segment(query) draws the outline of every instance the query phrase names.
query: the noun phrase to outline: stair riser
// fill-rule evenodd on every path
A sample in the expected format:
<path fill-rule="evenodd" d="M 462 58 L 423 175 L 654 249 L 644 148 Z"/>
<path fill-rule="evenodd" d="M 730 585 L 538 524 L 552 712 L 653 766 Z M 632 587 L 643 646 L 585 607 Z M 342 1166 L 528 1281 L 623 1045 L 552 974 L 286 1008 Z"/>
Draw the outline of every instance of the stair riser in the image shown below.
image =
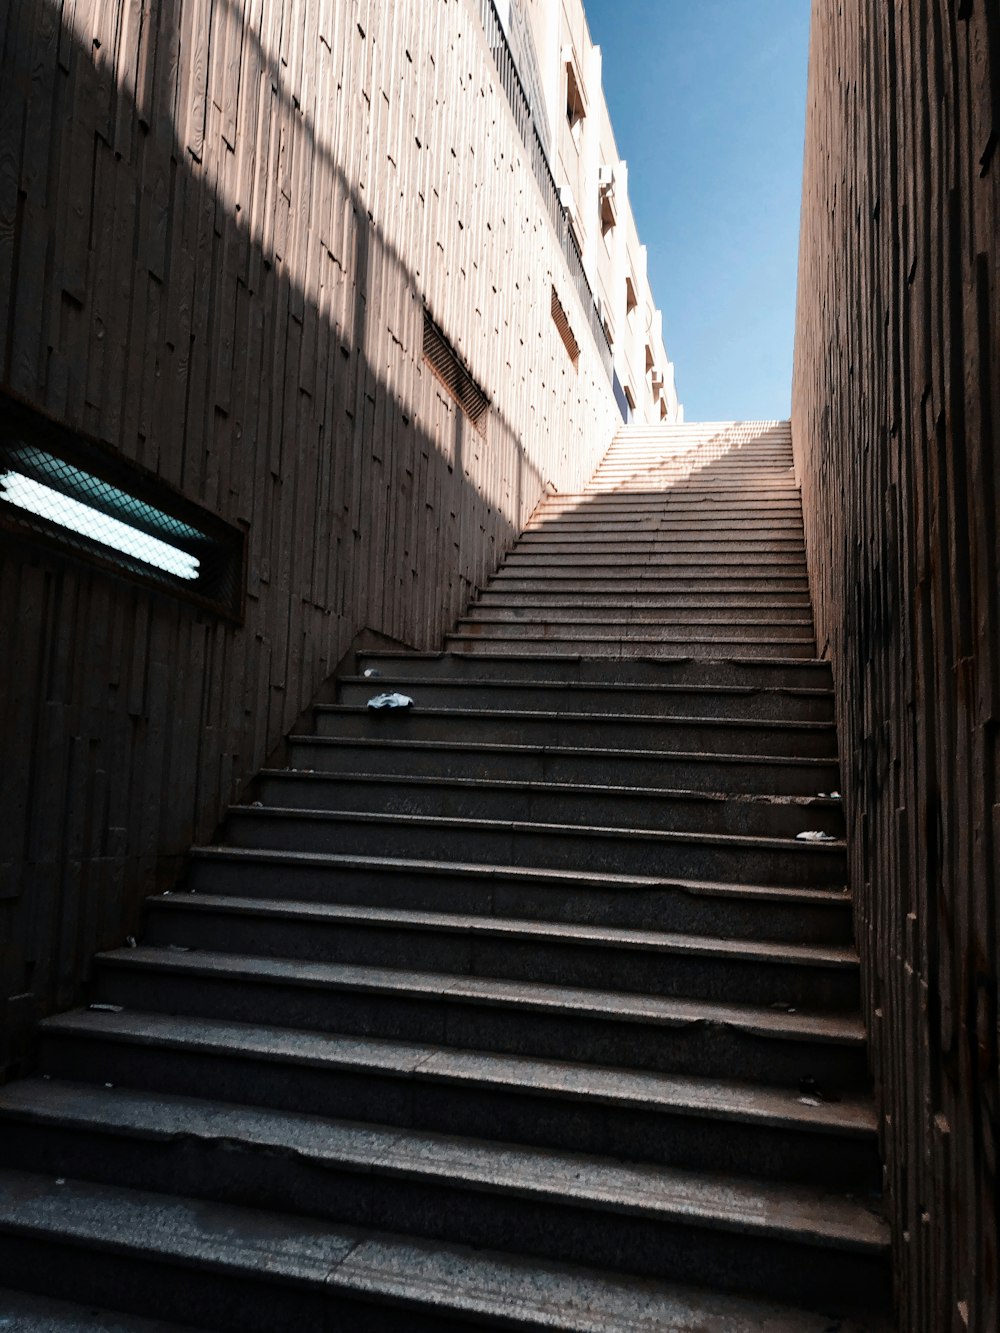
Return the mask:
<path fill-rule="evenodd" d="M 392 1231 L 602 1268 L 766 1294 L 823 1303 L 845 1282 L 853 1303 L 867 1296 L 865 1284 L 883 1275 L 872 1261 L 780 1238 L 766 1240 L 756 1235 L 626 1214 L 616 1210 L 481 1188 L 463 1188 L 438 1180 L 411 1179 L 254 1150 L 233 1151 L 198 1139 L 180 1144 L 147 1139 L 130 1141 L 95 1134 L 68 1136 L 67 1150 L 73 1169 L 86 1179 L 96 1174 L 115 1183 L 241 1205 L 249 1201 L 281 1211 L 292 1210 L 350 1226 Z M 29 1152 L 38 1138 L 27 1132 L 18 1135 Z"/>
<path fill-rule="evenodd" d="M 671 634 L 688 630 L 699 635 L 712 635 L 717 627 L 727 639 L 742 625 L 757 637 L 763 621 L 767 623 L 767 631 L 790 636 L 814 639 L 811 608 L 798 606 L 788 608 L 765 606 L 735 609 L 706 602 L 694 607 L 639 607 L 609 600 L 607 605 L 558 606 L 553 600 L 535 598 L 521 605 L 496 606 L 482 600 L 472 603 L 465 618 L 459 622 L 459 630 L 467 634 L 480 625 L 528 626 L 535 632 L 539 626 L 570 626 L 578 632 L 586 634 L 593 625 L 602 633 L 637 630 L 642 634 L 655 633 L 660 626 L 668 626 Z"/>
<path fill-rule="evenodd" d="M 225 824 L 228 843 L 237 847 L 335 854 L 377 856 L 572 870 L 582 864 L 595 873 L 645 875 L 779 886 L 834 887 L 846 882 L 843 851 L 812 844 L 793 844 L 787 848 L 771 849 L 685 841 L 644 839 L 636 835 L 568 832 L 564 830 L 474 827 L 365 821 L 362 817 L 303 817 L 286 813 L 276 817 L 248 807 L 232 811 Z"/>
<path fill-rule="evenodd" d="M 784 726 L 764 720 L 740 725 L 727 718 L 705 719 L 596 715 L 533 716 L 529 713 L 491 716 L 462 711 L 434 714 L 417 708 L 355 711 L 322 708 L 316 711 L 316 735 L 327 737 L 517 745 L 573 746 L 644 751 L 676 751 L 684 753 L 771 756 L 795 754 L 800 757 L 835 758 L 836 736 L 833 727 L 821 723 Z"/>
<path fill-rule="evenodd" d="M 373 989 L 358 990 L 212 977 L 121 967 L 106 960 L 99 962 L 95 987 L 98 1000 L 139 1010 L 281 1026 L 301 1030 L 415 1041 L 462 1049 L 559 1059 L 571 1051 L 575 1062 L 716 1077 L 747 1078 L 766 1084 L 796 1087 L 805 1076 L 832 1090 L 862 1087 L 868 1078 L 864 1047 L 807 1040 L 781 1040 L 740 1029 L 693 1022 L 680 1026 L 664 1026 L 622 1018 L 595 1017 L 582 1012 L 558 1013 L 534 1011 L 520 1006 L 475 1003 L 455 995 L 406 994 Z"/>
<path fill-rule="evenodd" d="M 728 1002 L 845 1011 L 860 1004 L 855 969 L 819 966 L 799 966 L 734 958 L 696 958 L 624 948 L 534 942 L 527 938 L 472 938 L 466 933 L 436 929 L 407 930 L 343 922 L 334 925 L 253 917 L 220 910 L 181 910 L 153 903 L 148 906 L 144 943 L 243 953 L 257 956 L 406 969 L 418 958 L 423 969 L 461 976 L 476 976 Z"/>
<path fill-rule="evenodd" d="M 694 537 L 712 535 L 723 541 L 734 536 L 741 540 L 796 539 L 801 543 L 803 539 L 802 516 L 792 513 L 770 517 L 750 516 L 742 514 L 708 516 L 683 512 L 674 512 L 667 506 L 662 513 L 612 515 L 576 510 L 548 513 L 543 511 L 528 521 L 521 540 L 532 542 L 541 538 L 578 540 L 585 536 L 593 536 L 610 541 L 622 535 L 636 538 L 665 536 Z"/>
<path fill-rule="evenodd" d="M 359 670 L 374 669 L 387 676 L 396 672 L 409 678 L 498 680 L 543 680 L 662 685 L 691 685 L 701 689 L 718 687 L 832 689 L 830 663 L 813 661 L 783 664 L 722 659 L 693 663 L 684 659 L 654 661 L 638 658 L 612 662 L 589 659 L 518 656 L 507 661 L 470 659 L 467 655 L 450 653 L 422 656 L 415 654 L 395 655 L 367 652 L 359 654 Z"/>
<path fill-rule="evenodd" d="M 644 640 L 637 637 L 599 640 L 591 638 L 487 638 L 472 636 L 446 635 L 446 644 L 450 651 L 462 651 L 477 655 L 504 654 L 520 651 L 540 654 L 548 652 L 558 655 L 577 654 L 593 657 L 617 658 L 637 655 L 666 658 L 679 656 L 712 659 L 729 649 L 744 658 L 809 660 L 815 656 L 815 642 L 760 642 L 748 639 L 727 644 L 722 641 L 670 640 Z"/>
<path fill-rule="evenodd" d="M 206 1327 L 221 1333 L 303 1333 L 307 1330 L 348 1330 L 352 1333 L 442 1333 L 442 1319 L 439 1310 L 423 1312 L 361 1298 L 348 1299 L 317 1281 L 311 1284 L 282 1281 L 265 1273 L 241 1272 L 238 1276 L 215 1271 L 198 1264 L 180 1264 L 115 1252 L 93 1244 L 60 1244 L 45 1236 L 16 1236 L 0 1235 L 0 1280 L 25 1290 L 86 1305 L 113 1304 L 118 1311 L 173 1321 L 193 1330 Z M 475 1327 L 456 1322 L 455 1330 Z"/>
<path fill-rule="evenodd" d="M 754 538 L 730 534 L 726 539 L 703 539 L 696 535 L 688 536 L 670 530 L 661 534 L 647 534 L 622 531 L 615 537 L 602 537 L 596 533 L 576 536 L 546 532 L 528 534 L 521 539 L 517 548 L 518 553 L 537 558 L 548 556 L 564 557 L 609 555 L 633 557 L 638 560 L 648 556 L 661 556 L 669 558 L 683 554 L 705 555 L 730 561 L 739 556 L 753 558 L 774 556 L 805 561 L 805 550 L 801 535 L 786 538 L 770 535 Z"/>
<path fill-rule="evenodd" d="M 672 611 L 710 609 L 714 614 L 723 610 L 738 612 L 758 612 L 765 610 L 772 616 L 811 617 L 811 606 L 804 592 L 777 592 L 761 589 L 758 593 L 744 592 L 631 592 L 626 608 Z M 595 589 L 579 586 L 564 589 L 520 588 L 510 586 L 513 581 L 496 583 L 481 593 L 473 604 L 477 607 L 521 608 L 565 608 L 587 606 L 623 608 L 623 590 Z"/>
<path fill-rule="evenodd" d="M 849 898 L 822 903 L 733 895 L 700 894 L 683 888 L 596 887 L 585 882 L 556 883 L 519 880 L 498 874 L 483 876 L 359 867 L 330 867 L 308 863 L 274 864 L 264 859 L 233 863 L 219 858 L 194 856 L 189 865 L 184 885 L 199 892 L 401 909 L 493 915 L 503 918 L 667 930 L 740 939 L 840 945 L 851 943 L 852 929 Z"/>
<path fill-rule="evenodd" d="M 622 786 L 660 786 L 674 789 L 709 792 L 736 790 L 747 794 L 816 796 L 819 791 L 839 790 L 838 764 L 834 759 L 812 761 L 731 759 L 679 754 L 605 754 L 600 751 L 577 753 L 566 750 L 502 750 L 483 747 L 440 749 L 428 743 L 423 747 L 346 740 L 330 746 L 308 739 L 294 739 L 289 746 L 289 763 L 296 768 L 321 772 L 364 772 L 388 775 L 540 781 L 602 785 L 609 777 Z"/>
<path fill-rule="evenodd" d="M 338 703 L 362 707 L 377 692 L 397 690 L 414 698 L 419 707 L 522 712 L 526 711 L 653 716 L 662 715 L 784 721 L 832 722 L 832 695 L 823 693 L 794 693 L 790 691 L 735 691 L 731 693 L 677 689 L 664 690 L 589 690 L 579 685 L 570 690 L 559 684 L 520 687 L 498 682 L 486 684 L 399 678 L 386 672 L 374 680 L 344 681 L 338 685 Z"/>
<path fill-rule="evenodd" d="M 534 574 L 521 575 L 515 572 L 500 572 L 484 593 L 502 600 L 510 595 L 527 593 L 556 600 L 568 594 L 586 597 L 595 594 L 611 594 L 619 605 L 626 598 L 631 605 L 642 605 L 645 598 L 679 604 L 698 605 L 719 599 L 756 602 L 768 599 L 773 606 L 808 601 L 808 585 L 805 577 L 777 577 L 766 582 L 738 577 L 716 579 L 700 576 L 693 570 L 690 577 L 648 577 L 641 572 L 607 577 L 598 570 L 568 575 L 553 575 L 542 570 Z"/>
<path fill-rule="evenodd" d="M 603 570 L 640 569 L 644 572 L 656 571 L 666 575 L 672 571 L 692 569 L 719 576 L 729 571 L 755 574 L 766 579 L 774 574 L 789 573 L 800 578 L 807 576 L 804 554 L 763 547 L 744 553 L 731 549 L 720 550 L 718 543 L 708 543 L 703 551 L 694 543 L 679 543 L 677 547 L 628 552 L 621 549 L 602 555 L 591 550 L 568 551 L 559 549 L 548 551 L 537 547 L 512 549 L 505 558 L 503 568 L 510 570 L 525 570 L 536 566 L 552 571 L 592 568 Z"/>
<path fill-rule="evenodd" d="M 809 656 L 815 655 L 815 638 L 811 622 L 778 623 L 772 622 L 737 625 L 715 622 L 698 624 L 645 621 L 629 623 L 602 620 L 599 611 L 592 616 L 569 622 L 542 619 L 501 621 L 472 619 L 459 620 L 454 636 L 466 639 L 508 642 L 571 639 L 624 646 L 648 644 L 658 651 L 688 641 L 699 643 L 705 651 L 739 651 L 744 639 L 759 647 L 777 650 L 784 647 L 807 651 Z"/>
<path fill-rule="evenodd" d="M 480 819 L 496 819 L 612 827 L 640 827 L 685 832 L 717 833 L 769 837 L 794 837 L 807 826 L 843 837 L 843 818 L 839 807 L 818 801 L 810 806 L 723 799 L 719 797 L 672 799 L 666 796 L 610 795 L 584 791 L 555 792 L 422 786 L 404 783 L 363 783 L 354 778 L 331 782 L 308 775 L 300 777 L 284 774 L 258 778 L 251 794 L 267 807 Z"/>

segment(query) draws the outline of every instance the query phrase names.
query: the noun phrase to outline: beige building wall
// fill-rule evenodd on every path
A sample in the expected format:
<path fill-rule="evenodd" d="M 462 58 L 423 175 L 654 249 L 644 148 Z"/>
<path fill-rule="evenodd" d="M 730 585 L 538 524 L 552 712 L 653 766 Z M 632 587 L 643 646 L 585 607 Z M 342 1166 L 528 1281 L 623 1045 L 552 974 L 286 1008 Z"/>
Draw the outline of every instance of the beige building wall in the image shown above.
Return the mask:
<path fill-rule="evenodd" d="M 412 647 L 434 648 L 502 558 L 546 488 L 580 489 L 621 422 L 600 344 L 565 257 L 558 228 L 498 70 L 479 0 L 255 0 L 161 0 L 155 7 L 124 0 L 22 0 L 5 8 L 0 73 L 0 389 L 52 418 L 71 444 L 86 436 L 119 465 L 227 522 L 246 542 L 240 618 L 230 620 L 38 542 L 0 535 L 0 594 L 6 637 L 0 659 L 0 799 L 5 833 L 0 862 L 0 1023 L 13 1061 L 39 1013 L 74 1001 L 92 953 L 133 931 L 143 895 L 171 883 L 190 844 L 209 839 L 220 816 L 315 698 L 358 636 L 373 633 Z M 478 426 L 468 418 L 423 356 L 428 311 L 489 403 Z"/>
<path fill-rule="evenodd" d="M 650 289 L 645 248 L 640 244 L 628 194 L 628 164 L 620 159 L 602 86 L 601 49 L 592 43 L 582 0 L 506 0 L 506 5 L 519 8 L 532 32 L 546 103 L 540 114 L 551 146 L 551 162 L 611 347 L 615 372 L 632 420 L 642 423 L 683 421 L 683 409 L 678 400 L 673 366 L 664 347 L 662 315 Z"/>

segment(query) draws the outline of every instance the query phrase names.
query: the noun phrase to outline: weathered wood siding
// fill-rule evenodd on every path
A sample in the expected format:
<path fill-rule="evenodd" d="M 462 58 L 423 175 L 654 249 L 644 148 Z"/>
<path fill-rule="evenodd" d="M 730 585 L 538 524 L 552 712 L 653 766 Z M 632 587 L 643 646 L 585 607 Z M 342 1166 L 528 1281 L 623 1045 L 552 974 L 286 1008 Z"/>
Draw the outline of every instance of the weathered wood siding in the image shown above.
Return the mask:
<path fill-rule="evenodd" d="M 997 1330 L 997 926 L 1000 829 L 1000 554 L 997 520 L 1000 406 L 1000 9 L 995 0 L 889 0 L 885 3 L 815 1 L 813 19 L 793 415 L 819 638 L 834 663 L 854 893 L 896 1243 L 900 1328 L 910 1333 Z"/>
<path fill-rule="evenodd" d="M 360 631 L 368 628 L 411 646 L 435 646 L 534 508 L 546 482 L 569 489 L 586 479 L 612 435 L 618 414 L 475 12 L 467 0 L 2 0 L 0 25 L 0 384 L 107 443 L 248 532 L 247 619 L 239 628 L 76 564 L 0 546 L 3 843 L 0 852 L 0 996 L 8 1050 L 18 1050 L 38 1013 L 75 1000 L 90 954 L 133 930 L 141 896 L 173 875 L 187 846 L 210 836 L 221 812 L 313 698 Z M 485 436 L 471 427 L 421 361 L 424 301 L 493 401 Z M 553 279 L 584 351 L 575 373 L 549 314 Z"/>

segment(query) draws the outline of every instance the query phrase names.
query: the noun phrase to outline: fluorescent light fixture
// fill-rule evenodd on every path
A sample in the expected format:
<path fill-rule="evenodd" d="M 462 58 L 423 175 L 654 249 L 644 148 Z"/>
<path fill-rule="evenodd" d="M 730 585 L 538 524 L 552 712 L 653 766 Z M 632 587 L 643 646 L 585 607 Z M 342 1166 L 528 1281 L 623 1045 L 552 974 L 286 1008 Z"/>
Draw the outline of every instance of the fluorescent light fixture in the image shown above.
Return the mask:
<path fill-rule="evenodd" d="M 0 499 L 19 508 L 179 578 L 193 581 L 199 577 L 200 561 L 188 553 L 45 485 L 16 471 L 0 472 Z"/>

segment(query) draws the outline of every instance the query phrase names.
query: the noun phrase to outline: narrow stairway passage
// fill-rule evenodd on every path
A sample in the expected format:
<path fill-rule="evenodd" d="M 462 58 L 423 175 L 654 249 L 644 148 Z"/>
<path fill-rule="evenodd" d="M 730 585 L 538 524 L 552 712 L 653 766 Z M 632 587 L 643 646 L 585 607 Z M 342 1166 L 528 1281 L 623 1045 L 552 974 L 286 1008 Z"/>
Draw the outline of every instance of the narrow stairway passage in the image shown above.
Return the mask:
<path fill-rule="evenodd" d="M 878 1207 L 882 1175 L 858 995 L 829 665 L 817 658 L 788 423 L 713 424 L 621 431 L 584 494 L 547 496 L 499 571 L 437 653 L 365 652 L 306 734 L 290 737 L 287 767 L 260 772 L 246 804 L 231 809 L 218 844 L 194 849 L 182 884 L 148 902 L 142 940 L 96 958 L 91 1005 L 43 1023 L 39 1075 L 0 1089 L 0 1287 L 120 1310 L 123 1331 L 144 1318 L 217 1330 L 437 1330 L 448 1328 L 846 1333 L 889 1329 L 889 1236 Z M 371 711 L 367 700 L 384 689 L 412 697 L 412 709 Z M 23 1328 L 46 1327 L 22 1293 Z"/>

